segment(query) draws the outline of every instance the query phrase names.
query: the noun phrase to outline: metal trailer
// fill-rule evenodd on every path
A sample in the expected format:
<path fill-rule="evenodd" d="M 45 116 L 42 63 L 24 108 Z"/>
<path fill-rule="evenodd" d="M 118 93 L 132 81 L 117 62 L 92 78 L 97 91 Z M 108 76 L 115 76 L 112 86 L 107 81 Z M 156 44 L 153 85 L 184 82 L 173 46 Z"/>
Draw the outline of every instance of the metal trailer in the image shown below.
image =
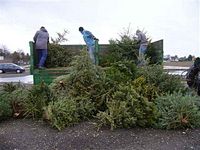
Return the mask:
<path fill-rule="evenodd" d="M 33 80 L 34 84 L 38 84 L 42 82 L 43 81 L 48 84 L 52 83 L 52 82 L 55 78 L 59 76 L 68 74 L 66 67 L 49 68 L 42 70 L 37 69 L 37 65 L 38 61 L 37 52 L 35 51 L 34 42 L 30 41 L 29 43 L 30 49 L 30 72 L 32 76 L 33 74 Z M 151 57 L 155 62 L 156 63 L 162 64 L 163 58 L 163 40 L 159 40 L 151 43 L 151 47 L 155 48 L 151 55 Z M 99 58 L 104 55 L 107 55 L 109 44 L 100 44 L 100 46 L 97 39 L 95 42 L 95 64 L 98 65 L 99 65 L 100 61 Z M 64 47 L 68 47 L 71 49 L 76 50 L 80 50 L 80 48 L 83 48 L 83 45 L 63 45 Z"/>

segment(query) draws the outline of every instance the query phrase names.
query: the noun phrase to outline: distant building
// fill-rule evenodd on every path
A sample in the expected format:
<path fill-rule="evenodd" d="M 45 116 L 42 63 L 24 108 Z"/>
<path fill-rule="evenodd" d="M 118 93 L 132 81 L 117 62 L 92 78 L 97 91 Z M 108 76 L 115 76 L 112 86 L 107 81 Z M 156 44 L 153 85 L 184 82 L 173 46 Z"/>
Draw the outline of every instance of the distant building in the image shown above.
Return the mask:
<path fill-rule="evenodd" d="M 167 55 L 165 55 L 163 59 L 165 61 L 173 61 L 174 62 L 179 61 L 179 59 L 177 55 L 173 56 Z"/>
<path fill-rule="evenodd" d="M 196 57 L 194 55 L 192 58 L 192 61 L 195 61 Z"/>
<path fill-rule="evenodd" d="M 182 57 L 181 58 L 180 56 L 179 61 L 187 61 L 188 59 L 187 60 L 186 56 Z"/>
<path fill-rule="evenodd" d="M 170 61 L 177 62 L 179 61 L 178 56 L 171 56 L 171 57 Z"/>
<path fill-rule="evenodd" d="M 170 55 L 165 55 L 163 58 L 164 61 L 170 61 L 171 57 Z"/>

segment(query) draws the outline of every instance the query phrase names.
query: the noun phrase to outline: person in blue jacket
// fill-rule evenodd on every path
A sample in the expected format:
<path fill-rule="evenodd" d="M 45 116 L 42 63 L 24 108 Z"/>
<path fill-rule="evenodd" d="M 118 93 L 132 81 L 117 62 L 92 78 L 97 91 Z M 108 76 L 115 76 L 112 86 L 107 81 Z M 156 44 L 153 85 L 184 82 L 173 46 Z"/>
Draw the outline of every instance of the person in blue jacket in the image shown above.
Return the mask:
<path fill-rule="evenodd" d="M 89 31 L 85 30 L 84 29 L 83 27 L 79 27 L 79 30 L 83 36 L 83 38 L 87 46 L 88 52 L 89 50 L 89 55 L 93 63 L 95 64 L 95 58 L 94 54 L 95 50 L 95 40 L 99 40 Z"/>

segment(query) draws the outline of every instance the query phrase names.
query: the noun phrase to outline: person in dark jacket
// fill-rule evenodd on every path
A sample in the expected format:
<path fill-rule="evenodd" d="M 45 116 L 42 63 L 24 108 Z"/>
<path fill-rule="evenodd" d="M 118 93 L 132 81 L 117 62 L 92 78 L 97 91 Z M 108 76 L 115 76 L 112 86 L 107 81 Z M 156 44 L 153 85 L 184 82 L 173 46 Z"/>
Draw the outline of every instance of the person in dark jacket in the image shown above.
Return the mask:
<path fill-rule="evenodd" d="M 85 30 L 84 29 L 83 27 L 79 27 L 79 30 L 83 36 L 83 38 L 87 46 L 89 53 L 89 55 L 93 63 L 95 64 L 95 58 L 94 54 L 95 50 L 95 40 L 99 40 L 89 31 Z"/>
<path fill-rule="evenodd" d="M 38 67 L 39 69 L 43 69 L 44 67 L 45 62 L 47 57 L 47 48 L 49 40 L 49 36 L 48 32 L 45 28 L 45 27 L 42 26 L 39 31 L 36 32 L 33 38 L 35 43 L 35 49 L 36 49 L 38 53 L 39 61 Z"/>
<path fill-rule="evenodd" d="M 146 63 L 144 54 L 146 53 L 148 45 L 148 42 L 145 34 L 139 30 L 137 30 L 136 33 L 137 37 L 133 37 L 139 42 L 140 45 L 139 50 L 139 55 L 138 59 L 139 61 L 139 65 L 141 65 L 141 66 L 145 64 Z"/>
<path fill-rule="evenodd" d="M 137 30 L 136 33 L 138 42 L 140 43 L 139 53 L 142 54 L 144 54 L 147 50 L 148 42 L 145 34 L 139 30 Z"/>

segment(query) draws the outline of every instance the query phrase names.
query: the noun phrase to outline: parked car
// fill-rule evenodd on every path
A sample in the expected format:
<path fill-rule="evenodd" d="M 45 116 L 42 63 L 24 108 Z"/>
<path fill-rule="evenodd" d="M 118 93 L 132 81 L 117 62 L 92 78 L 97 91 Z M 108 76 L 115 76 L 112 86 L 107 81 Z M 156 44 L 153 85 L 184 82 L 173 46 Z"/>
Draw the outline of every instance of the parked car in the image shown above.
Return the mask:
<path fill-rule="evenodd" d="M 14 72 L 17 73 L 22 73 L 26 70 L 24 68 L 13 63 L 1 63 L 0 66 L 0 73 Z"/>

